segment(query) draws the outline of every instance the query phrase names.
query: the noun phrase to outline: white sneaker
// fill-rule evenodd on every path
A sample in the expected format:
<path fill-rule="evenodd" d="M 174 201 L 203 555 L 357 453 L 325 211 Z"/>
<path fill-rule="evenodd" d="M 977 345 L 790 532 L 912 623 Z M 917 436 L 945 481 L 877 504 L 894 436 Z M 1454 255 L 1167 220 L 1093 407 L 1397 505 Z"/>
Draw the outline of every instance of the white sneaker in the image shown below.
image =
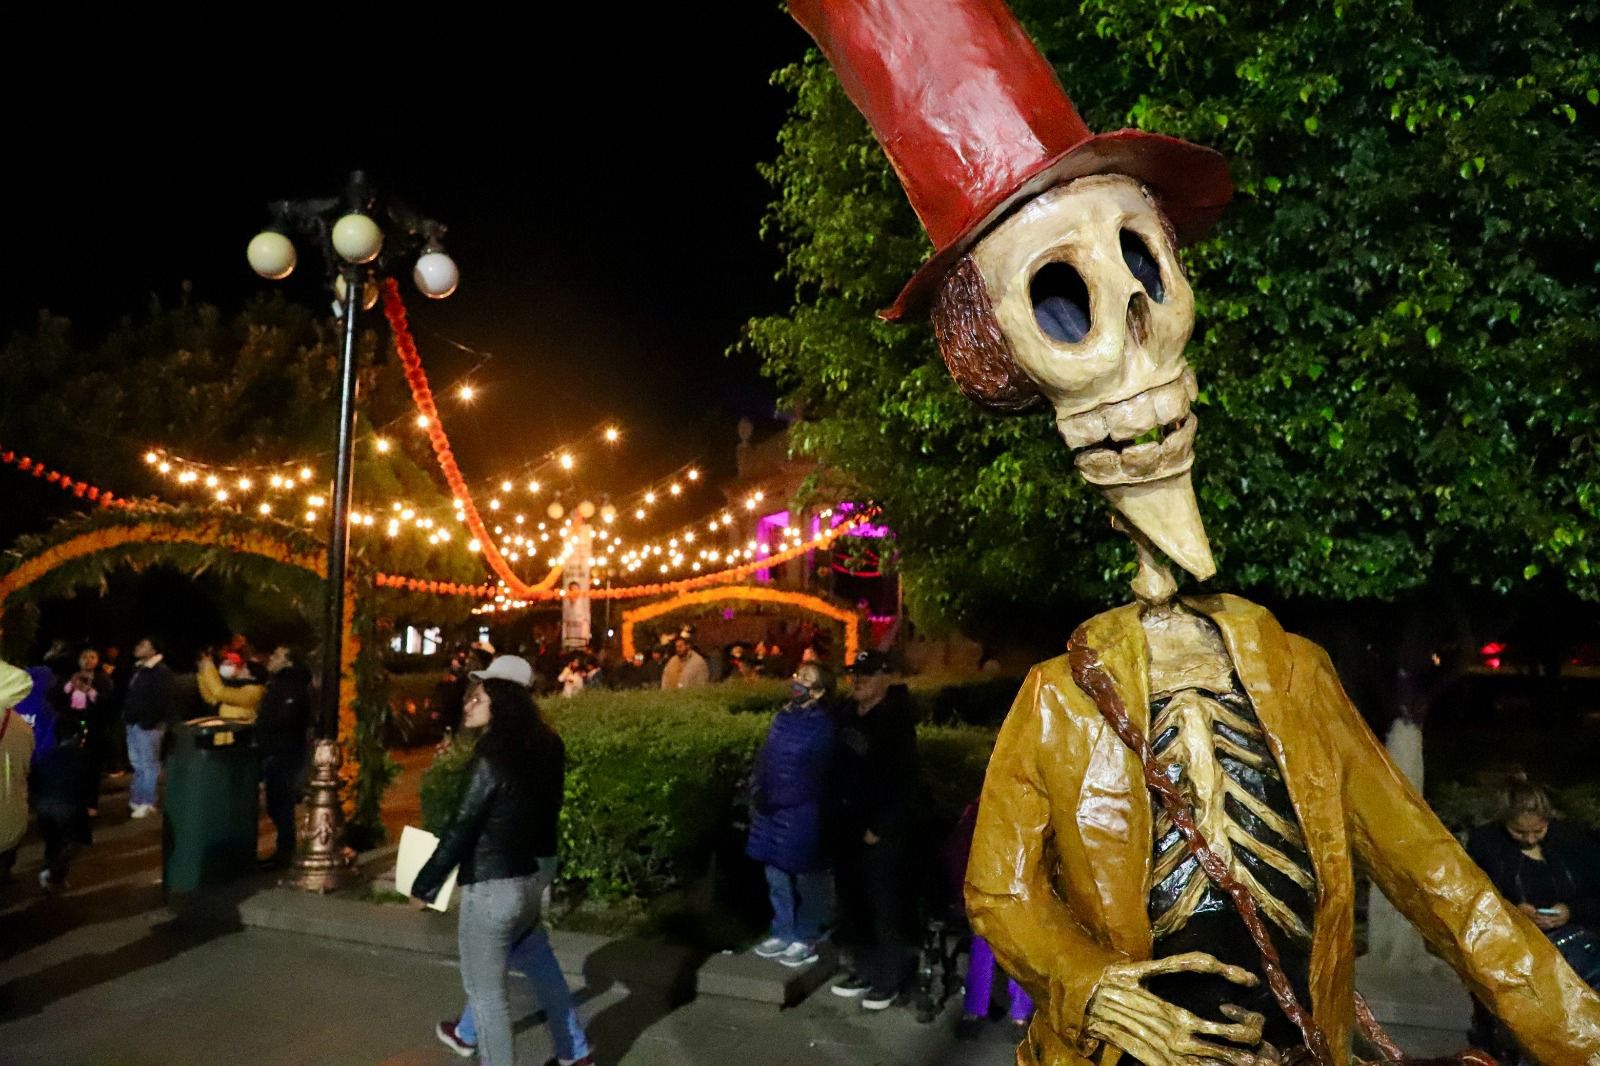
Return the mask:
<path fill-rule="evenodd" d="M 148 817 L 154 814 L 156 809 L 154 805 L 143 804 L 133 805 L 130 811 L 130 818 L 136 819 L 140 819 Z"/>
<path fill-rule="evenodd" d="M 893 1005 L 898 996 L 896 991 L 885 991 L 874 989 L 866 994 L 861 1001 L 861 1006 L 864 1010 L 873 1011 L 879 1011 L 887 1009 Z"/>
<path fill-rule="evenodd" d="M 38 876 L 38 880 L 39 886 L 43 889 L 49 889 L 51 886 L 51 877 L 49 869 L 40 869 Z"/>
<path fill-rule="evenodd" d="M 754 947 L 753 952 L 756 956 L 763 958 L 775 958 L 780 956 L 791 946 L 790 942 L 777 937 L 768 937 Z"/>
<path fill-rule="evenodd" d="M 802 942 L 796 942 L 791 945 L 777 957 L 779 962 L 787 967 L 796 968 L 804 966 L 817 961 L 819 957 L 817 950 L 813 944 Z"/>

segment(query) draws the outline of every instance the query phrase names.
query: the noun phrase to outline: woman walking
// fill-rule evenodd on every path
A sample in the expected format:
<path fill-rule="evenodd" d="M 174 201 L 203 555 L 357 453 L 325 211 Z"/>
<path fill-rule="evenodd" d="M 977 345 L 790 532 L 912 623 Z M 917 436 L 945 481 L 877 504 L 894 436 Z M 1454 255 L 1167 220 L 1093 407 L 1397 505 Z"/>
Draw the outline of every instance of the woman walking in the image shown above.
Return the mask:
<path fill-rule="evenodd" d="M 453 1049 L 470 1055 L 474 1046 L 485 1066 L 511 1066 L 515 1061 L 507 984 L 508 957 L 515 953 L 548 1017 L 560 1063 L 592 1064 L 563 978 L 539 926 L 542 894 L 554 873 L 558 820 L 564 785 L 564 749 L 560 739 L 540 715 L 529 690 L 533 672 L 524 659 L 506 655 L 470 677 L 475 681 L 464 706 L 464 727 L 484 729 L 468 769 L 468 782 L 456 813 L 432 856 L 415 878 L 412 894 L 431 903 L 453 868 L 459 866 L 458 884 L 462 886 L 459 925 L 460 964 L 472 1024 L 441 1023 L 439 1036 Z M 537 960 L 522 957 L 542 945 Z"/>

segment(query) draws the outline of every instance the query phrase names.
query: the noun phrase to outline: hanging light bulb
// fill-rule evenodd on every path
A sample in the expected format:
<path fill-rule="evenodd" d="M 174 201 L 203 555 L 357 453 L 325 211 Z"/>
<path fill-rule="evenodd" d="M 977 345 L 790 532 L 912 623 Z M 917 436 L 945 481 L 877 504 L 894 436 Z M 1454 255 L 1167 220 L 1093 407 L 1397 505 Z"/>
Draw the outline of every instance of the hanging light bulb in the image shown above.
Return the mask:
<path fill-rule="evenodd" d="M 416 418 L 415 422 L 418 428 L 426 429 L 430 426 L 431 422 L 430 418 L 427 415 L 419 414 Z"/>
<path fill-rule="evenodd" d="M 390 443 L 386 438 L 380 437 L 375 440 L 376 449 L 379 453 L 384 454 L 388 453 L 391 447 Z"/>
<path fill-rule="evenodd" d="M 458 397 L 465 402 L 470 402 L 476 397 L 475 389 L 469 384 L 463 384 L 458 390 Z"/>
<path fill-rule="evenodd" d="M 574 458 L 568 453 L 562 453 L 558 458 L 559 465 L 565 470 L 572 470 L 575 464 Z"/>

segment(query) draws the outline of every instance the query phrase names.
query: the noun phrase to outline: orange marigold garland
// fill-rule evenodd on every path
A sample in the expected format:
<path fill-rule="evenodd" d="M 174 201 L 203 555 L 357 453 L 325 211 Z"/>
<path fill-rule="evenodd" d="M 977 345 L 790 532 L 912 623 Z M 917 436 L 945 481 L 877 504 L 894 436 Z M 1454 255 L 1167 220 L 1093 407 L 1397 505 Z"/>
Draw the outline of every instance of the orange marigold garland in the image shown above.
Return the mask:
<path fill-rule="evenodd" d="M 397 352 L 418 411 L 427 421 L 427 429 L 436 459 L 452 495 L 463 507 L 467 526 L 476 539 L 491 570 L 517 599 L 529 599 L 555 586 L 560 570 L 555 567 L 539 584 L 528 584 L 514 572 L 498 550 L 476 507 L 450 447 L 409 324 L 397 281 L 390 277 L 384 281 L 384 311 L 393 335 Z"/>

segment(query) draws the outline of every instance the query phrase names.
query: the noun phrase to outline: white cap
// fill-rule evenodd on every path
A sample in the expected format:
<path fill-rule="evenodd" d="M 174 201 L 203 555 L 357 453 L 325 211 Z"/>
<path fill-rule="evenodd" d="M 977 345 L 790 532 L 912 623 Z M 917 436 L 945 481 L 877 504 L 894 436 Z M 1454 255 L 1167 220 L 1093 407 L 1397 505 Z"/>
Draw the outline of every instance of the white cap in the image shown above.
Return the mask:
<path fill-rule="evenodd" d="M 477 681 L 493 679 L 512 681 L 526 688 L 531 688 L 534 680 L 534 672 L 527 660 L 518 656 L 506 655 L 494 658 L 485 670 L 471 672 L 468 676 Z"/>

